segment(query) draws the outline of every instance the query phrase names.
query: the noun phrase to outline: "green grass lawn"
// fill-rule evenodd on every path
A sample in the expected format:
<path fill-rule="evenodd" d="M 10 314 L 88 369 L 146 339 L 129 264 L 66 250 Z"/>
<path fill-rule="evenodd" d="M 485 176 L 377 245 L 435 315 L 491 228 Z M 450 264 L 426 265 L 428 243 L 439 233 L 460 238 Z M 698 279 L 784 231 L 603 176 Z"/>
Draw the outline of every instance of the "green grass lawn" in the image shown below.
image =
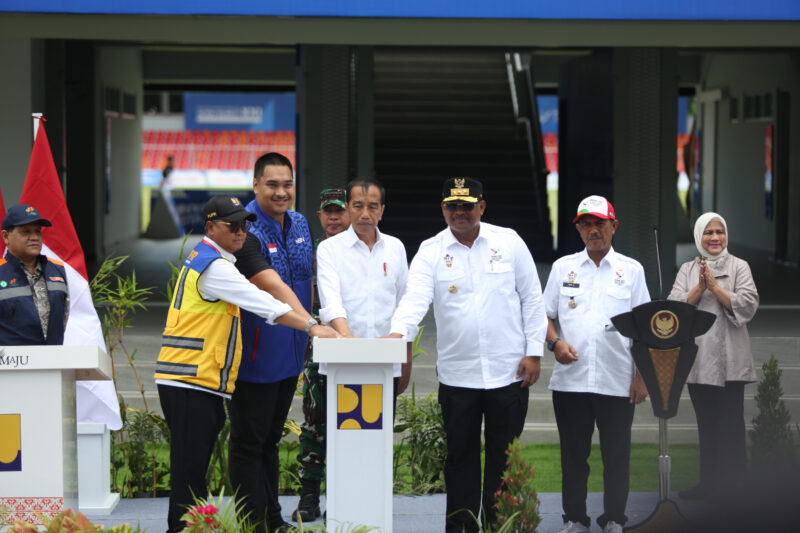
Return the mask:
<path fill-rule="evenodd" d="M 524 446 L 522 458 L 535 469 L 535 489 L 540 492 L 561 492 L 560 448 L 558 444 L 529 444 Z M 659 449 L 657 444 L 633 444 L 631 451 L 630 490 L 637 492 L 658 492 L 658 459 Z M 669 450 L 672 462 L 671 483 L 672 490 L 680 490 L 694 486 L 699 480 L 699 454 L 697 445 L 672 445 Z M 599 445 L 593 445 L 589 460 L 590 470 L 588 488 L 589 492 L 603 492 L 603 472 L 601 454 Z M 407 469 L 402 466 L 398 469 L 400 475 L 408 479 Z"/>
<path fill-rule="evenodd" d="M 540 492 L 561 492 L 560 450 L 558 444 L 532 444 L 525 447 L 522 455 L 526 461 L 534 467 L 536 478 L 535 489 Z M 658 462 L 659 448 L 657 444 L 633 444 L 631 451 L 630 490 L 634 492 L 658 492 Z M 672 490 L 681 490 L 695 485 L 699 478 L 699 454 L 697 445 L 672 445 L 669 449 L 672 464 L 671 481 Z M 589 460 L 590 470 L 588 488 L 589 492 L 603 492 L 603 470 L 599 445 L 593 445 Z"/>
<path fill-rule="evenodd" d="M 534 467 L 536 479 L 535 487 L 538 492 L 561 492 L 560 450 L 558 444 L 530 444 L 525 446 L 522 456 L 528 463 Z M 631 451 L 630 490 L 634 492 L 658 492 L 658 444 L 633 444 Z M 689 445 L 675 444 L 668 449 L 672 459 L 671 485 L 673 490 L 681 490 L 695 485 L 699 478 L 699 454 L 697 445 Z M 280 452 L 282 465 L 282 477 L 281 482 L 283 490 L 290 490 L 298 486 L 296 457 L 297 451 L 297 443 L 282 443 Z M 599 445 L 593 445 L 589 461 L 590 465 L 590 473 L 588 488 L 589 492 L 603 492 L 602 476 L 603 472 Z M 168 463 L 169 451 L 166 444 L 161 444 L 157 450 L 158 460 L 164 464 Z M 117 482 L 121 484 L 128 470 L 122 467 L 117 473 Z M 399 471 L 403 476 L 403 467 Z M 160 485 L 167 481 L 162 479 Z"/>

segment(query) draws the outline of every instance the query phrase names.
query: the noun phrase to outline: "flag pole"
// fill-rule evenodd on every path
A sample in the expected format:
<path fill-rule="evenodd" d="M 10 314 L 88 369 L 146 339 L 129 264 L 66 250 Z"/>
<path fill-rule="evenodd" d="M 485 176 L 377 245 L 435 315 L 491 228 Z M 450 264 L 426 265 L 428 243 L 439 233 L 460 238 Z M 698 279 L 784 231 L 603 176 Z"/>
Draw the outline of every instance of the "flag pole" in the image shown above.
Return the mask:
<path fill-rule="evenodd" d="M 38 132 L 40 121 L 43 117 L 43 113 L 32 113 L 33 121 L 33 139 L 35 143 L 36 136 Z"/>
<path fill-rule="evenodd" d="M 35 135 L 31 157 L 19 203 L 32 205 L 53 224 L 43 235 L 42 253 L 63 263 L 66 271 L 70 297 L 70 315 L 65 327 L 64 345 L 95 345 L 106 352 L 106 346 L 101 324 L 92 300 L 84 255 L 67 206 L 62 183 L 59 179 L 46 134 L 46 120 L 41 113 L 32 113 Z M 121 427 L 119 405 L 114 387 L 111 382 L 79 382 L 76 399 L 78 419 L 102 423 L 114 429 Z M 89 400 L 85 403 L 82 396 Z"/>

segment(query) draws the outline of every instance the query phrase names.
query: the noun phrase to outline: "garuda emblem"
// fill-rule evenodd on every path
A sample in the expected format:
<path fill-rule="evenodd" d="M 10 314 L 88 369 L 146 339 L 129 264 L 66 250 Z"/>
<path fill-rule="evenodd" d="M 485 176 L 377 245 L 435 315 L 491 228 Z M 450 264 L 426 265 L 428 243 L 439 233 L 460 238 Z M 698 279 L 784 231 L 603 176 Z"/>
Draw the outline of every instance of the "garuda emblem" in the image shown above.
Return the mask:
<path fill-rule="evenodd" d="M 673 312 L 666 310 L 662 310 L 653 315 L 650 322 L 652 334 L 661 339 L 667 339 L 673 336 L 677 333 L 679 326 L 679 322 L 677 317 Z"/>

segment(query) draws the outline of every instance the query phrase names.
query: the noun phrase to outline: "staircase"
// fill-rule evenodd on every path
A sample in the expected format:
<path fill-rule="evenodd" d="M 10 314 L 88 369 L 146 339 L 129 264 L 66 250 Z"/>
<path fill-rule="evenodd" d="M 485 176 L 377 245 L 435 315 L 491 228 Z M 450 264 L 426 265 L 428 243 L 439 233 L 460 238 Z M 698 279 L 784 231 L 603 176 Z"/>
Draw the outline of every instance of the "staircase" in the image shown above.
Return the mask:
<path fill-rule="evenodd" d="M 537 260 L 547 260 L 553 252 L 547 212 L 543 217 L 547 225 L 538 228 L 532 175 L 526 141 L 514 118 L 503 50 L 481 50 L 413 48 L 377 49 L 374 57 L 375 173 L 387 189 L 387 207 L 380 229 L 403 240 L 410 259 L 422 241 L 446 227 L 439 206 L 443 181 L 449 177 L 469 176 L 482 181 L 487 204 L 484 221 L 515 229 L 526 242 Z"/>

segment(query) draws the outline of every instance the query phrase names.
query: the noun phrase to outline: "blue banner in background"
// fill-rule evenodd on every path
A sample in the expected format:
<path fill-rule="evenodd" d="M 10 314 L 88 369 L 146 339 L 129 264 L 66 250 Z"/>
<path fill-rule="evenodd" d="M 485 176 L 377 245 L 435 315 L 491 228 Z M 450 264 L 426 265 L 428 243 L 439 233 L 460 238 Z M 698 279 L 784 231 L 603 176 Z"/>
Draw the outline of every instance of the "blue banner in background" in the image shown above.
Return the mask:
<path fill-rule="evenodd" d="M 800 1 L 794 0 L 653 0 L 497 0 L 488 2 L 484 0 L 406 0 L 402 2 L 351 0 L 236 0 L 139 0 L 135 2 L 110 2 L 103 0 L 0 0 L 0 11 L 21 12 L 129 14 L 198 15 L 246 15 L 314 17 L 385 17 L 440 18 L 479 18 L 604 20 L 800 20 Z"/>
<path fill-rule="evenodd" d="M 198 93 L 186 92 L 184 96 L 184 105 L 185 127 L 189 130 L 250 130 L 273 131 L 295 131 L 295 93 Z"/>
<path fill-rule="evenodd" d="M 536 97 L 539 115 L 541 130 L 543 134 L 552 133 L 558 133 L 558 121 L 559 117 L 558 110 L 558 96 L 552 95 L 541 95 Z"/>
<path fill-rule="evenodd" d="M 689 114 L 689 106 L 690 98 L 682 96 L 678 98 L 678 134 L 687 133 L 691 133 L 689 130 L 689 124 L 688 120 Z"/>

